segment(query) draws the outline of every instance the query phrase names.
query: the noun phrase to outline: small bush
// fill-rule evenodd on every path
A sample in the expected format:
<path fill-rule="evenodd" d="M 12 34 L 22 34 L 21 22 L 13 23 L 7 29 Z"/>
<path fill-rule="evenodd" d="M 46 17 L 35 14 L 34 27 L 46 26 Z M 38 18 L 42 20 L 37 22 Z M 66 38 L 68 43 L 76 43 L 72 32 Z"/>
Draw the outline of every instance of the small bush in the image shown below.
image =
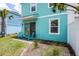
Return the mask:
<path fill-rule="evenodd" d="M 56 47 L 50 47 L 46 49 L 43 53 L 43 55 L 48 56 L 58 56 L 60 53 L 59 49 Z"/>
<path fill-rule="evenodd" d="M 32 41 L 34 42 L 33 45 L 33 47 L 34 49 L 38 47 L 38 43 L 37 40 Z"/>
<path fill-rule="evenodd" d="M 54 48 L 53 51 L 53 56 L 58 56 L 59 54 L 59 49 L 58 48 Z"/>

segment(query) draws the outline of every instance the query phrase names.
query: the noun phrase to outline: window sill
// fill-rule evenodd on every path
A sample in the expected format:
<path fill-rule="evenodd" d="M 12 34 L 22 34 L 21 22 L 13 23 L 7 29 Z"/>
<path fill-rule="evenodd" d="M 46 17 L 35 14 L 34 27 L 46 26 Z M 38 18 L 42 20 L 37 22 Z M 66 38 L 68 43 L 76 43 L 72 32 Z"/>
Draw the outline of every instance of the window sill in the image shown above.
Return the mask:
<path fill-rule="evenodd" d="M 60 33 L 48 33 L 51 35 L 60 35 Z"/>

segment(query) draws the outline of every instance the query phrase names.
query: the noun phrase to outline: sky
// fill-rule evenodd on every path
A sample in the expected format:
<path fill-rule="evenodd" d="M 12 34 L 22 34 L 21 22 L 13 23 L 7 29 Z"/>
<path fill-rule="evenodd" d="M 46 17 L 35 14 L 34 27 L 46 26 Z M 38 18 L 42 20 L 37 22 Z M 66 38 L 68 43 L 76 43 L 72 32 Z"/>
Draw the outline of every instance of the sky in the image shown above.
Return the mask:
<path fill-rule="evenodd" d="M 21 5 L 18 3 L 0 3 L 0 9 L 4 9 L 4 8 L 8 9 L 12 11 L 15 11 L 21 14 Z"/>
<path fill-rule="evenodd" d="M 12 10 L 10 11 L 15 11 L 21 14 L 21 7 L 20 3 L 0 3 L 0 9 L 6 8 L 7 9 Z M 74 5 L 73 3 L 72 5 Z"/>

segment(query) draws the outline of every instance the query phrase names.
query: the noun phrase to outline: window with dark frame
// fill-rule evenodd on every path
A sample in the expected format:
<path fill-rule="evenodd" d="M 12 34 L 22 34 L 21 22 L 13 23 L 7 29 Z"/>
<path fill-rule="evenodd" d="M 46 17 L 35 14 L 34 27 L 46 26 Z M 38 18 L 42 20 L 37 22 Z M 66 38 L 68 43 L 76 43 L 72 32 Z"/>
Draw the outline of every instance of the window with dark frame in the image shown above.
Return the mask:
<path fill-rule="evenodd" d="M 48 5 L 49 7 L 53 7 L 53 3 L 49 3 Z"/>
<path fill-rule="evenodd" d="M 32 3 L 30 4 L 31 12 L 35 12 L 36 10 L 36 4 L 34 3 Z"/>
<path fill-rule="evenodd" d="M 59 33 L 59 23 L 58 19 L 54 19 L 56 20 L 50 20 L 50 33 Z"/>

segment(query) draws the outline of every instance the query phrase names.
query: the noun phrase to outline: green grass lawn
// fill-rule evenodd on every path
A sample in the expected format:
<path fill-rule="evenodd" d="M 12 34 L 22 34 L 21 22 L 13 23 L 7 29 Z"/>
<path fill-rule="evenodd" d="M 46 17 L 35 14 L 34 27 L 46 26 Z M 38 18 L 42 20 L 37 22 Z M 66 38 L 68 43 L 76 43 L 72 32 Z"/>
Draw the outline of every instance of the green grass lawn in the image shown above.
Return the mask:
<path fill-rule="evenodd" d="M 0 56 L 16 56 L 20 55 L 24 48 L 26 48 L 26 44 L 22 42 L 17 40 L 13 40 L 12 37 L 14 36 L 8 36 L 6 37 L 0 38 Z"/>

